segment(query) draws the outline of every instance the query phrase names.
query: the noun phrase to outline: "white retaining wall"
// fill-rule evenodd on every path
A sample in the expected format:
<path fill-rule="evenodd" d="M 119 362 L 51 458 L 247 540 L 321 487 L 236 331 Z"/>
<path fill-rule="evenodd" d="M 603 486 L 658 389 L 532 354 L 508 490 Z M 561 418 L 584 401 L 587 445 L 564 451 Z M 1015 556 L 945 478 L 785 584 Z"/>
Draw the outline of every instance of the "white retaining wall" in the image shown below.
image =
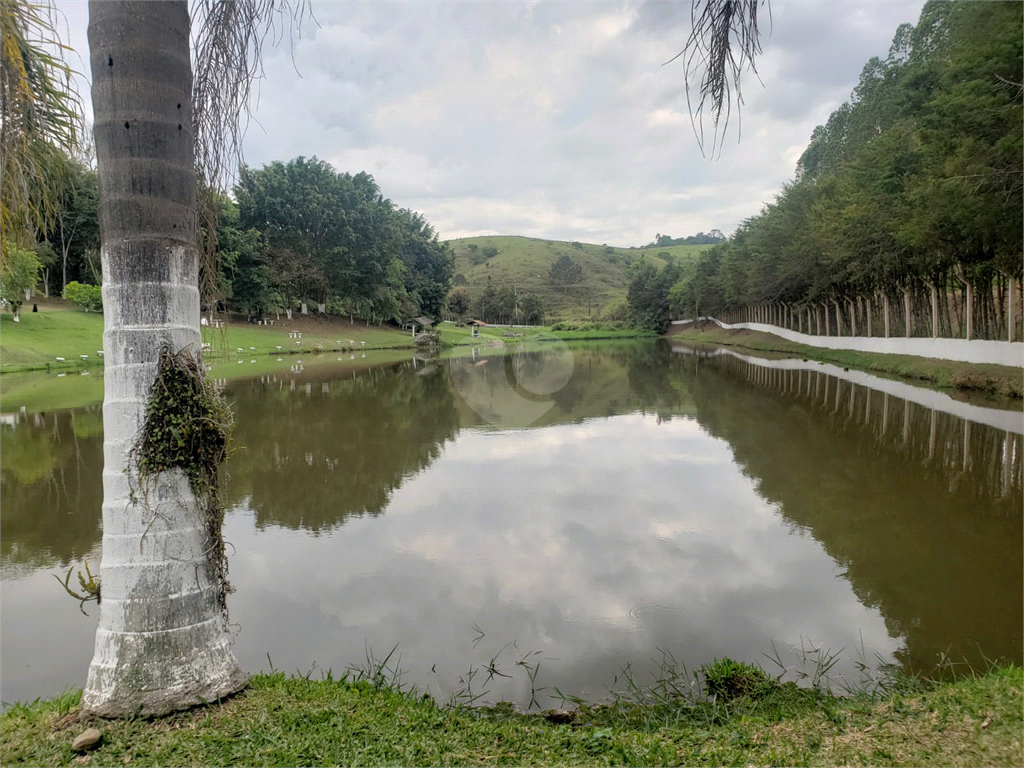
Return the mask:
<path fill-rule="evenodd" d="M 698 321 L 711 321 L 726 329 L 745 329 L 772 334 L 797 343 L 823 348 L 879 353 L 908 355 L 971 363 L 987 363 L 1024 368 L 1024 342 L 1012 342 L 995 340 L 903 337 L 819 336 L 806 334 L 769 324 L 744 322 L 731 324 L 722 322 L 712 317 L 699 317 Z M 674 321 L 673 325 L 689 324 L 696 321 L 691 319 Z"/>

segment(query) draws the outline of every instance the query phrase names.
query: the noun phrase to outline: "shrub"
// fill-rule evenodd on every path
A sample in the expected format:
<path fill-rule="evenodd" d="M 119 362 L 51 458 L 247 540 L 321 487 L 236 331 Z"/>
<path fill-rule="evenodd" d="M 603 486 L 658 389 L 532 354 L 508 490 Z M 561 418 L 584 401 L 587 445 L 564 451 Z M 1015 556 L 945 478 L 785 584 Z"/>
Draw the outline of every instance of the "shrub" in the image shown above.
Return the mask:
<path fill-rule="evenodd" d="M 620 299 L 609 302 L 600 312 L 600 319 L 606 321 L 625 321 L 629 316 L 629 306 L 626 300 Z"/>
<path fill-rule="evenodd" d="M 66 284 L 63 293 L 63 299 L 79 305 L 83 307 L 87 310 L 102 310 L 102 291 L 101 287 L 87 284 L 82 284 L 75 281 Z"/>
<path fill-rule="evenodd" d="M 769 677 L 759 668 L 743 662 L 737 662 L 726 657 L 711 664 L 702 666 L 700 670 L 704 677 L 706 695 L 725 700 L 730 700 L 745 696 L 751 698 L 758 698 L 777 688 L 777 683 Z"/>

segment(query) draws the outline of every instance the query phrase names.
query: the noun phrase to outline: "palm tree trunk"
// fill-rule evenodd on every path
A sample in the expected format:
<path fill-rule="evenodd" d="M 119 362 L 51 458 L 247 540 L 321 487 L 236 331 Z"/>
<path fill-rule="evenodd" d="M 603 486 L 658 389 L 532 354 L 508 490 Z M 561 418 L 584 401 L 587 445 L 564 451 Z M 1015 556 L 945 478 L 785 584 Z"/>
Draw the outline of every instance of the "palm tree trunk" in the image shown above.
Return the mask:
<path fill-rule="evenodd" d="M 161 473 L 146 494 L 127 458 L 140 429 L 161 348 L 200 350 L 198 271 L 188 9 L 185 0 L 155 2 L 91 0 L 89 29 L 96 150 L 99 169 L 105 352 L 102 599 L 94 653 L 83 698 L 84 709 L 105 716 L 156 715 L 210 701 L 239 690 L 247 682 L 231 652 L 214 569 L 210 563 L 205 521 L 185 476 L 179 469 Z"/>

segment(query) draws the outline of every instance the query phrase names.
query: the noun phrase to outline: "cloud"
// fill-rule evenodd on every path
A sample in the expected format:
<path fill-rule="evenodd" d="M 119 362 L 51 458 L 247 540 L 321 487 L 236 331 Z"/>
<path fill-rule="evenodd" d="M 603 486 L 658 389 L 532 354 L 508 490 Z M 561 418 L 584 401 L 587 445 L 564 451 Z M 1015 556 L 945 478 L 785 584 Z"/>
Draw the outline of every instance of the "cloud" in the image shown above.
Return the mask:
<path fill-rule="evenodd" d="M 758 66 L 761 83 L 748 72 L 743 81 L 744 104 L 739 119 L 734 111 L 719 161 L 701 156 L 690 119 L 680 61 L 663 66 L 686 42 L 691 14 L 686 2 L 578 2 L 313 3 L 317 23 L 305 22 L 300 39 L 267 51 L 253 122 L 245 142 L 246 159 L 252 166 L 313 154 L 348 172 L 370 171 L 396 204 L 421 210 L 444 237 L 499 233 L 627 245 L 647 243 L 658 232 L 681 236 L 715 228 L 728 232 L 767 203 L 789 178 L 814 126 L 849 97 L 863 66 L 871 56 L 884 56 L 898 24 L 916 21 L 923 2 L 868 2 L 811 0 L 772 3 Z M 84 47 L 84 2 L 63 2 L 75 46 Z"/>

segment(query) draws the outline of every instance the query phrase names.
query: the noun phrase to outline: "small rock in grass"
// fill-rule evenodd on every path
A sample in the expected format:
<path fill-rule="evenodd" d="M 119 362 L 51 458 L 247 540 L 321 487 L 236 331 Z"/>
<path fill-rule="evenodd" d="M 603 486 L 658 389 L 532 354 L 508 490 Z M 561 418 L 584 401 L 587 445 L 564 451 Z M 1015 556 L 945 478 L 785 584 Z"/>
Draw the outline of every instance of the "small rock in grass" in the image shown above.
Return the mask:
<path fill-rule="evenodd" d="M 73 751 L 84 753 L 99 746 L 102 740 L 102 732 L 95 728 L 89 728 L 75 738 L 72 744 Z"/>

